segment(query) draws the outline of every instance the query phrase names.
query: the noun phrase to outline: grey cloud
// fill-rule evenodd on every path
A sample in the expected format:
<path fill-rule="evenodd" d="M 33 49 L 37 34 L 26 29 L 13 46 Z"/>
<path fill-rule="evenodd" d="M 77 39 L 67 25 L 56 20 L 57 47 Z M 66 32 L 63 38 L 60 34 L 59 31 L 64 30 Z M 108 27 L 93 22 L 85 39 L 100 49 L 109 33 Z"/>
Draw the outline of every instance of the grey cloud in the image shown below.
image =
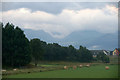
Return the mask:
<path fill-rule="evenodd" d="M 111 6 L 107 5 L 107 6 L 101 9 L 97 8 L 98 9 L 84 9 L 78 10 L 64 9 L 60 14 L 56 15 L 48 13 L 44 11 L 38 11 L 32 12 L 31 9 L 26 8 L 22 8 L 14 10 L 11 10 L 3 12 L 3 21 L 6 22 L 10 21 L 16 25 L 16 24 L 23 27 L 24 28 L 38 30 L 43 30 L 48 33 L 54 37 L 59 38 L 63 38 L 68 35 L 72 32 L 78 30 L 93 30 L 104 33 L 113 33 L 117 31 L 117 8 L 115 6 Z M 54 34 L 54 32 L 58 32 L 60 34 Z M 106 14 L 106 11 L 110 12 L 108 13 L 110 14 Z"/>
<path fill-rule="evenodd" d="M 113 5 L 117 7 L 118 3 L 117 5 L 117 2 L 107 2 L 109 3 L 105 2 L 3 2 L 2 5 L 3 3 L 2 7 L 4 12 L 5 11 L 14 9 L 23 8 L 28 8 L 32 10 L 33 11 L 39 11 L 37 10 L 42 11 L 44 11 L 48 13 L 57 14 L 58 14 L 64 9 L 71 9 L 78 10 L 86 8 L 92 8 L 90 9 L 98 8 L 102 8 L 106 6 L 107 5 Z"/>

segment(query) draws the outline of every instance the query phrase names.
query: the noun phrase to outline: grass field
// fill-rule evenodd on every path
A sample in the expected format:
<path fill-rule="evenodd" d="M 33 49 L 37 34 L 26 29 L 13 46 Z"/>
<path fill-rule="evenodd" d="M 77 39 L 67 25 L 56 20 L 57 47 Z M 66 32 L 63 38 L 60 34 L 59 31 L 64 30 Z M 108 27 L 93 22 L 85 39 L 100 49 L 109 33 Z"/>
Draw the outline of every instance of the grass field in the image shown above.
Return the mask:
<path fill-rule="evenodd" d="M 70 68 L 67 70 L 60 70 L 48 71 L 42 72 L 28 73 L 18 74 L 3 76 L 3 78 L 118 78 L 118 65 L 103 64 L 99 65 L 91 65 L 90 67 L 86 67 L 78 68 L 74 70 L 71 68 Z M 109 66 L 110 68 L 108 71 L 107 69 L 106 71 L 105 66 Z"/>

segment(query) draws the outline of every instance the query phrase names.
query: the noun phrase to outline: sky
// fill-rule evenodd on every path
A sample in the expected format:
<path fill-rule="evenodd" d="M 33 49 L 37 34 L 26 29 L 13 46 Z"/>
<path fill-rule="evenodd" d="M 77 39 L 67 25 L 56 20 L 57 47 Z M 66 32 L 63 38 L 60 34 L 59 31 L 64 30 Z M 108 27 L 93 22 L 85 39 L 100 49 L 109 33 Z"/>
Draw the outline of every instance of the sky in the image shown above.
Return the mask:
<path fill-rule="evenodd" d="M 18 26 L 23 29 L 30 29 L 35 31 L 42 30 L 47 33 L 52 37 L 56 39 L 63 39 L 75 32 L 80 31 L 78 32 L 85 31 L 94 31 L 99 33 L 103 35 L 108 34 L 117 34 L 118 30 L 118 6 L 117 2 L 3 2 L 2 5 L 2 10 L 0 13 L 2 13 L 2 19 L 0 19 L 4 24 L 8 22 L 12 23 L 17 26 Z M 96 48 L 95 44 L 94 46 L 93 44 L 93 49 Z M 116 41 L 115 43 L 117 43 Z M 97 37 L 97 34 L 96 35 Z"/>

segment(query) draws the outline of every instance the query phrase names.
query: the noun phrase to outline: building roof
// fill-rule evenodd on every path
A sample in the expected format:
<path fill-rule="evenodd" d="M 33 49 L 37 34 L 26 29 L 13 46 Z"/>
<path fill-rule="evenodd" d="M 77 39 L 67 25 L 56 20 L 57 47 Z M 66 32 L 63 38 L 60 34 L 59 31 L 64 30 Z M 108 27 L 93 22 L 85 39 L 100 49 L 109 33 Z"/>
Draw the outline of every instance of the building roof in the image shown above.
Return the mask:
<path fill-rule="evenodd" d="M 109 52 L 110 54 L 110 51 L 104 50 L 89 50 L 93 53 L 91 54 L 96 54 L 103 53 L 107 55 Z"/>

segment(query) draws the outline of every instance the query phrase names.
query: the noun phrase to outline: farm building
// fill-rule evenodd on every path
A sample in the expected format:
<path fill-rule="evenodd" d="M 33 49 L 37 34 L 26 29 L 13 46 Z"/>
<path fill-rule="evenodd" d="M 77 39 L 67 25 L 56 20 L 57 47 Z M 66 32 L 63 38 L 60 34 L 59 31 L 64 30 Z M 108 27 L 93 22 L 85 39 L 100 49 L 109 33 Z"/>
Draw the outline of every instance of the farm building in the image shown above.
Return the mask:
<path fill-rule="evenodd" d="M 90 50 L 93 55 L 93 57 L 96 57 L 98 55 L 96 54 L 103 53 L 106 55 L 110 55 L 110 51 L 104 50 Z"/>
<path fill-rule="evenodd" d="M 115 55 L 119 55 L 120 51 L 120 49 L 118 49 L 116 48 L 112 53 L 113 57 Z"/>

